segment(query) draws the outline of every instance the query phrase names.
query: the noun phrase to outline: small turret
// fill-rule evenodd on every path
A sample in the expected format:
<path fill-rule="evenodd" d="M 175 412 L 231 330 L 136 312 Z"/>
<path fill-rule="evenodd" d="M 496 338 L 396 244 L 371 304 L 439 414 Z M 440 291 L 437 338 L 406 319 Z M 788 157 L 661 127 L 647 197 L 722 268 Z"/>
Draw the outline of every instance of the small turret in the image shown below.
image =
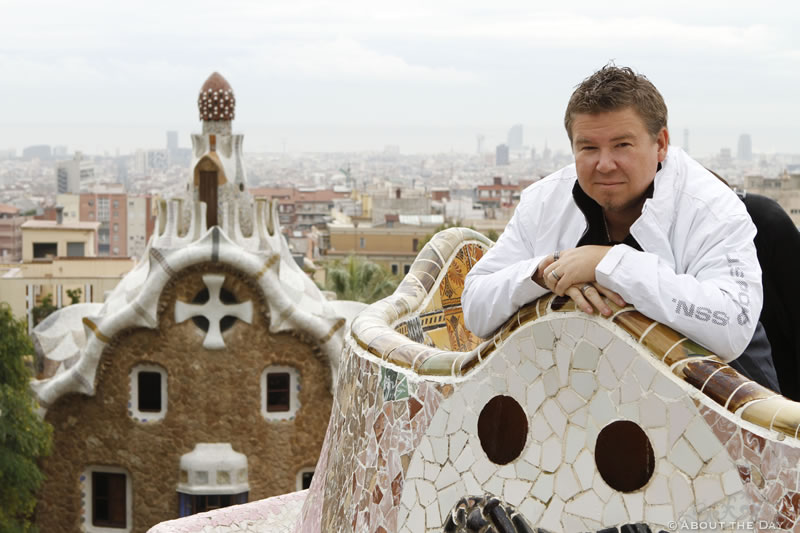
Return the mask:
<path fill-rule="evenodd" d="M 199 116 L 202 122 L 202 133 L 192 135 L 193 153 L 191 180 L 188 190 L 191 191 L 191 200 L 206 203 L 206 227 L 210 228 L 221 223 L 223 205 L 236 206 L 241 218 L 239 224 L 246 234 L 252 233 L 252 199 L 246 189 L 246 180 L 242 154 L 243 135 L 232 133 L 232 122 L 235 116 L 236 101 L 233 90 L 227 80 L 217 72 L 213 72 L 201 87 L 197 100 Z M 188 218 L 182 220 L 183 227 L 189 222 Z"/>

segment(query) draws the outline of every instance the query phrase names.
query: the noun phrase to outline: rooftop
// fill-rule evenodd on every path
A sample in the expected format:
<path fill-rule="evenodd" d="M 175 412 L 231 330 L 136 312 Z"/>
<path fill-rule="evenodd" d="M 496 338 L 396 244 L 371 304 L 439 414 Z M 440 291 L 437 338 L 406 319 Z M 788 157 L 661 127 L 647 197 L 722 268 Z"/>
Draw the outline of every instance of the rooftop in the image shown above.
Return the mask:
<path fill-rule="evenodd" d="M 21 226 L 24 229 L 36 229 L 59 230 L 90 230 L 94 231 L 98 230 L 101 225 L 100 222 L 77 221 L 71 222 L 65 222 L 59 223 L 53 220 L 29 220 Z"/>

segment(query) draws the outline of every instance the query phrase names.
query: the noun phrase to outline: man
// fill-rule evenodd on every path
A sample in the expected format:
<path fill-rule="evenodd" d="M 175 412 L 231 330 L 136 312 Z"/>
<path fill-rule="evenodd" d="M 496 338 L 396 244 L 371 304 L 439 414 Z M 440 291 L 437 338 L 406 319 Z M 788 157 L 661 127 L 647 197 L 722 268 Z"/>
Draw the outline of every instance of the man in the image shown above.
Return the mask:
<path fill-rule="evenodd" d="M 692 338 L 755 380 L 777 391 L 778 385 L 766 337 L 758 322 L 762 304 L 761 273 L 753 241 L 756 230 L 741 201 L 722 183 L 680 149 L 669 146 L 666 105 L 653 83 L 630 69 L 607 65 L 582 82 L 571 97 L 564 117 L 576 162 L 526 188 L 514 215 L 494 247 L 468 273 L 462 298 L 466 326 L 479 336 L 488 336 L 523 305 L 550 291 L 571 297 L 585 313 L 612 314 L 602 295 L 623 306 L 628 301 L 642 313 Z"/>

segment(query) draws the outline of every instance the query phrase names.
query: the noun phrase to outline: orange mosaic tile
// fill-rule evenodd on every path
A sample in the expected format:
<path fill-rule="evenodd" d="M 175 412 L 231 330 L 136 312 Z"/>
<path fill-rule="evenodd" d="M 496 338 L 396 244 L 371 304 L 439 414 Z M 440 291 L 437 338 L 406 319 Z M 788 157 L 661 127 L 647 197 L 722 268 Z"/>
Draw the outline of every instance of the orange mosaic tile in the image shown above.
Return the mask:
<path fill-rule="evenodd" d="M 631 311 L 624 311 L 619 313 L 613 318 L 613 322 L 619 325 L 634 337 L 638 341 L 647 330 L 654 322 L 637 311 L 633 310 Z"/>
<path fill-rule="evenodd" d="M 684 363 L 680 368 L 675 368 L 675 373 L 696 388 L 701 389 L 711 375 L 727 365 L 719 361 L 700 358 L 692 358 Z"/>
<path fill-rule="evenodd" d="M 731 397 L 728 403 L 728 410 L 735 413 L 739 408 L 756 400 L 762 400 L 776 396 L 776 393 L 754 382 L 750 381 L 739 388 Z M 767 417 L 771 420 L 772 416 Z M 754 421 L 754 423 L 761 424 Z M 770 427 L 768 425 L 763 427 Z"/>
<path fill-rule="evenodd" d="M 667 326 L 659 323 L 649 331 L 641 341 L 642 344 L 651 351 L 656 359 L 663 360 L 668 351 L 683 337 Z"/>

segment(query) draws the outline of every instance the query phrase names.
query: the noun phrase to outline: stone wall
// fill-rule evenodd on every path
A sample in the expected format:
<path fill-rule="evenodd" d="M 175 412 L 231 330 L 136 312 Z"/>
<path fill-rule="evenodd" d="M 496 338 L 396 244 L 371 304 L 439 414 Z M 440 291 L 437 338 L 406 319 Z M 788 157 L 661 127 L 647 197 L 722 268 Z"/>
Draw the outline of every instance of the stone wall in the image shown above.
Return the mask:
<path fill-rule="evenodd" d="M 266 301 L 254 283 L 234 269 L 221 264 L 207 263 L 178 272 L 162 293 L 159 308 L 159 326 L 157 330 L 135 329 L 115 337 L 105 351 L 97 374 L 97 393 L 94 397 L 72 394 L 61 398 L 45 415 L 54 428 L 54 450 L 42 466 L 47 479 L 41 491 L 36 520 L 41 530 L 54 533 L 81 531 L 84 518 L 80 477 L 88 466 L 103 465 L 123 468 L 130 472 L 133 491 L 133 532 L 143 532 L 156 523 L 178 517 L 179 459 L 199 442 L 230 442 L 234 450 L 248 456 L 250 501 L 294 491 L 297 472 L 304 467 L 312 467 L 317 461 L 331 410 L 330 366 L 318 349 L 295 334 L 269 334 Z M 212 352 L 201 347 L 205 334 L 191 320 L 174 324 L 174 299 L 190 302 L 205 286 L 201 276 L 206 273 L 226 274 L 224 286 L 240 301 L 254 301 L 253 323 L 249 325 L 239 320 L 223 334 L 227 349 Z M 135 422 L 128 413 L 130 372 L 135 365 L 156 364 L 166 369 L 168 386 L 167 413 L 163 420 L 147 423 Z M 293 421 L 266 421 L 261 414 L 261 378 L 264 368 L 274 365 L 294 366 L 300 373 L 299 409 Z"/>

